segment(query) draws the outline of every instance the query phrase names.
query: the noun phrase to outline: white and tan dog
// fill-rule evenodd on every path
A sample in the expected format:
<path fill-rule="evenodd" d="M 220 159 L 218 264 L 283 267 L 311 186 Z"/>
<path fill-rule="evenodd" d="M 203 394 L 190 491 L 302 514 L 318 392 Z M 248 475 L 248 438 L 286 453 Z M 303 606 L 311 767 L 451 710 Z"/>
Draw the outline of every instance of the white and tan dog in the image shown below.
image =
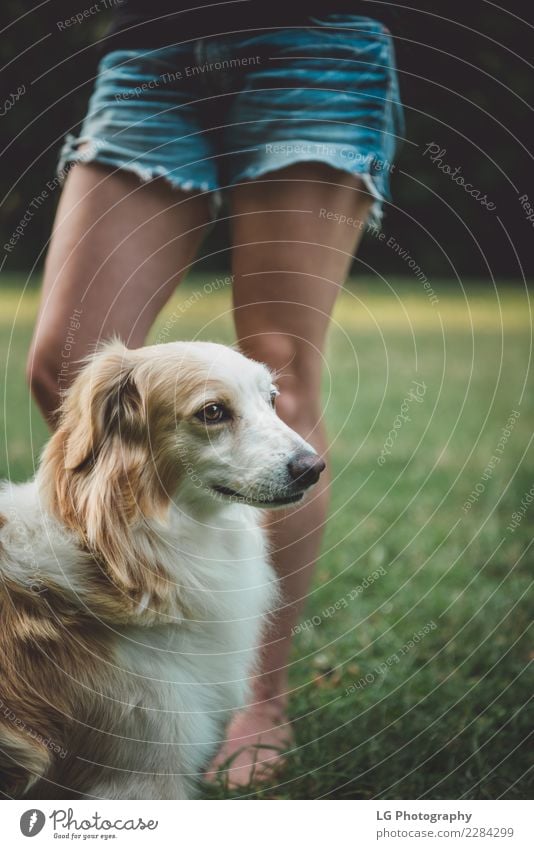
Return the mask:
<path fill-rule="evenodd" d="M 324 465 L 313 449 L 275 415 L 272 376 L 266 368 L 232 349 L 209 343 L 171 343 L 132 351 L 113 341 L 94 355 L 76 379 L 64 402 L 58 429 L 48 443 L 34 481 L 21 485 L 5 485 L 0 493 L 0 789 L 6 796 L 188 799 L 193 794 L 196 778 L 220 743 L 230 714 L 244 704 L 263 622 L 276 600 L 276 582 L 268 560 L 258 507 L 268 508 L 293 503 L 317 480 Z"/>

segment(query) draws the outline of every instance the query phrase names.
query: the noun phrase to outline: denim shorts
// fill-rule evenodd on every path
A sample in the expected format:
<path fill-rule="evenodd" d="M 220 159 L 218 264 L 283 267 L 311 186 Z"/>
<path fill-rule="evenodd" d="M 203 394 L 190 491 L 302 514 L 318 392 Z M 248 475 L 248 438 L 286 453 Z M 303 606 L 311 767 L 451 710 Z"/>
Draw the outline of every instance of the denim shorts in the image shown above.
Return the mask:
<path fill-rule="evenodd" d="M 69 163 L 95 161 L 115 169 L 125 169 L 145 180 L 163 178 L 182 191 L 210 193 L 218 205 L 221 190 L 299 162 L 319 162 L 360 177 L 374 200 L 370 222 L 376 226 L 380 222 L 383 200 L 390 200 L 389 179 L 399 141 L 404 131 L 392 37 L 384 25 L 370 18 L 347 14 L 332 14 L 320 19 L 309 18 L 309 26 L 243 33 L 201 39 L 162 48 L 113 50 L 101 60 L 94 90 L 79 137 L 67 136 L 60 158 L 59 174 L 64 176 Z"/>

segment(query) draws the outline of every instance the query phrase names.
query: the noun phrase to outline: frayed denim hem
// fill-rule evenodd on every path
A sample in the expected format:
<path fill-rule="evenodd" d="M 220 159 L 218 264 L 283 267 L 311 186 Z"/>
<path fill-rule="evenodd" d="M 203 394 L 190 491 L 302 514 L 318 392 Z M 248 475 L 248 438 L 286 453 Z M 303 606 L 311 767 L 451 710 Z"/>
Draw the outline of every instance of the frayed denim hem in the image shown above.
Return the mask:
<path fill-rule="evenodd" d="M 387 178 L 382 168 L 378 174 L 372 173 L 375 160 L 370 154 L 362 154 L 358 148 L 343 144 L 320 143 L 298 140 L 286 141 L 265 145 L 266 150 L 261 157 L 255 149 L 253 162 L 231 175 L 231 184 L 257 179 L 268 173 L 286 168 L 299 162 L 318 162 L 329 165 L 333 170 L 341 171 L 361 179 L 373 201 L 369 216 L 368 225 L 374 229 L 380 230 L 383 216 L 383 205 L 388 199 Z M 275 151 L 269 151 L 268 147 L 279 148 L 288 152 L 281 156 Z"/>
<path fill-rule="evenodd" d="M 76 164 L 95 163 L 106 166 L 116 171 L 125 171 L 135 175 L 141 182 L 146 183 L 158 179 L 163 179 L 171 188 L 191 193 L 210 194 L 209 205 L 211 218 L 216 219 L 221 206 L 220 190 L 210 187 L 208 182 L 188 179 L 174 176 L 165 166 L 146 166 L 133 159 L 123 160 L 119 146 L 115 152 L 108 142 L 103 143 L 98 139 L 88 136 L 76 137 L 72 135 L 68 135 L 61 150 L 57 168 L 57 176 L 62 183 L 72 166 Z"/>

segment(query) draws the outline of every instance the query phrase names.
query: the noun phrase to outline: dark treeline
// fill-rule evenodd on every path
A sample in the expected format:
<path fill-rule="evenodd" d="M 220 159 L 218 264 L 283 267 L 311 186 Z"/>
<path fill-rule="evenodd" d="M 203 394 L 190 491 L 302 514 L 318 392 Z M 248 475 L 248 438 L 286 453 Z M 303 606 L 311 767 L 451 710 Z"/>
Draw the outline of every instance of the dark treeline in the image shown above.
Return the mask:
<path fill-rule="evenodd" d="M 368 234 L 359 259 L 383 273 L 410 273 L 406 258 L 413 258 L 425 276 L 516 278 L 533 272 L 534 188 L 527 130 L 531 110 L 533 22 L 531 2 L 519 0 L 501 11 L 498 4 L 477 0 L 468 3 L 411 1 L 409 9 L 397 4 L 369 2 L 369 10 L 395 6 L 394 32 L 407 125 L 406 140 L 393 175 L 394 203 L 386 209 L 384 241 Z M 54 170 L 64 134 L 76 132 L 85 110 L 110 17 L 110 0 L 83 3 L 52 0 L 32 9 L 18 0 L 3 0 L 0 51 L 3 70 L 0 111 L 1 149 L 2 243 L 0 247 L 5 269 L 28 269 L 41 264 L 60 191 Z M 228 236 L 221 222 L 210 235 L 209 253 L 224 244 Z M 80 9 L 90 10 L 82 22 L 69 27 L 57 25 Z M 8 251 L 4 247 L 23 220 L 24 235 Z M 220 254 L 213 265 L 223 265 Z"/>

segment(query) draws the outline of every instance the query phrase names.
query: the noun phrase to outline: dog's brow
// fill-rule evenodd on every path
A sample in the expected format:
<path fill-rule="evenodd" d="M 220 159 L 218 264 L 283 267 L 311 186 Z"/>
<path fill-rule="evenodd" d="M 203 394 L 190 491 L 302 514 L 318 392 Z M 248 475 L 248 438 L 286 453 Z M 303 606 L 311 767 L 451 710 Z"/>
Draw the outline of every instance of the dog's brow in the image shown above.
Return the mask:
<path fill-rule="evenodd" d="M 214 388 L 206 391 L 199 396 L 196 400 L 196 407 L 208 404 L 222 404 L 230 409 L 235 405 L 236 398 L 226 389 L 223 390 Z"/>

